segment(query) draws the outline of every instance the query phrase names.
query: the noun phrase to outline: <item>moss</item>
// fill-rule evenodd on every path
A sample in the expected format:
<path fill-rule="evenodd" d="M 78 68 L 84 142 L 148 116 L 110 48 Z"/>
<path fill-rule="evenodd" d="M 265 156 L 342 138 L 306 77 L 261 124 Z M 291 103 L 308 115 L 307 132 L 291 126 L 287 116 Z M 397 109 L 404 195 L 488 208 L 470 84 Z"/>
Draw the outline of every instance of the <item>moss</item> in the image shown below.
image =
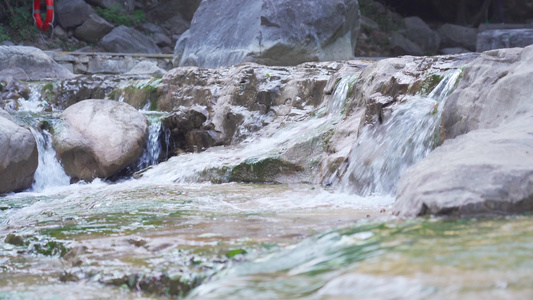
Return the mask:
<path fill-rule="evenodd" d="M 231 171 L 229 176 L 231 181 L 243 182 L 272 183 L 277 182 L 276 177 L 280 175 L 288 175 L 303 171 L 303 168 L 280 158 L 267 158 L 265 159 L 249 159 L 234 167 Z"/>

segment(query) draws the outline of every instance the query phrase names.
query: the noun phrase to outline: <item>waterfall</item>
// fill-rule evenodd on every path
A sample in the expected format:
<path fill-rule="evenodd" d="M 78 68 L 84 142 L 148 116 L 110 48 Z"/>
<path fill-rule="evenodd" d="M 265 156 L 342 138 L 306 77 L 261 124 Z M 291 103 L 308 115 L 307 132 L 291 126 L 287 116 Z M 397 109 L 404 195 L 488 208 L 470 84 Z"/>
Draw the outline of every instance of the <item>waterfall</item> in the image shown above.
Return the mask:
<path fill-rule="evenodd" d="M 356 142 L 352 147 L 346 172 L 340 183 L 341 190 L 366 196 L 374 194 L 394 194 L 396 187 L 396 183 L 403 172 L 409 167 L 424 158 L 436 145 L 439 139 L 438 134 L 438 128 L 445 99 L 452 91 L 461 73 L 461 70 L 452 70 L 445 74 L 443 80 L 431 91 L 427 97 L 419 96 L 414 96 L 391 107 L 392 112 L 382 124 L 373 124 L 365 126 Z"/>
<path fill-rule="evenodd" d="M 143 154 L 139 160 L 137 166 L 137 170 L 141 170 L 153 165 L 159 164 L 159 159 L 161 155 L 162 150 L 160 138 L 162 130 L 162 126 L 161 121 L 162 114 L 143 111 L 144 114 L 148 117 L 149 121 L 149 134 L 147 142 Z"/>
<path fill-rule="evenodd" d="M 336 116 L 340 115 L 343 111 L 347 98 L 349 98 L 356 80 L 357 80 L 358 76 L 357 74 L 348 74 L 341 77 L 335 87 L 332 100 L 328 104 L 328 114 L 331 116 Z"/>
<path fill-rule="evenodd" d="M 34 175 L 34 180 L 31 191 L 40 192 L 50 187 L 65 186 L 70 185 L 70 177 L 65 172 L 59 161 L 57 160 L 56 153 L 52 146 L 52 135 L 46 130 L 39 131 L 35 129 L 31 128 L 31 130 L 36 140 L 37 144 L 39 158 L 37 170 Z"/>

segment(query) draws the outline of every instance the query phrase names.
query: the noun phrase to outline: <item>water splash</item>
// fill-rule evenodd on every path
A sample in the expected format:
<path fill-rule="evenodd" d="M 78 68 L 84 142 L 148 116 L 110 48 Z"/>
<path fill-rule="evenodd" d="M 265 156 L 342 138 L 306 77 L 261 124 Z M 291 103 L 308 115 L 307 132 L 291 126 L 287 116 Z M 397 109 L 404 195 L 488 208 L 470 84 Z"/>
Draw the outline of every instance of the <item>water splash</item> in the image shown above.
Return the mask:
<path fill-rule="evenodd" d="M 358 74 L 348 74 L 340 78 L 340 79 L 336 85 L 333 95 L 332 101 L 329 102 L 327 107 L 329 116 L 337 116 L 342 114 L 347 98 L 349 98 L 351 93 L 352 93 L 354 84 L 358 77 Z"/>
<path fill-rule="evenodd" d="M 68 186 L 70 183 L 70 177 L 65 172 L 60 162 L 57 160 L 56 153 L 52 146 L 52 135 L 46 130 L 41 131 L 31 128 L 31 131 L 36 139 L 39 156 L 39 160 L 37 169 L 34 175 L 34 181 L 30 191 L 37 192 L 41 192 L 49 188 L 63 186 Z"/>
<path fill-rule="evenodd" d="M 400 176 L 406 169 L 426 156 L 436 145 L 439 139 L 438 130 L 445 99 L 453 90 L 462 70 L 452 70 L 447 73 L 441 81 L 430 93 L 427 97 L 419 96 L 414 96 L 391 107 L 393 113 L 381 124 L 366 125 L 352 149 L 346 173 L 340 182 L 341 190 L 362 195 L 383 194 L 393 194 L 396 188 L 396 184 Z"/>
<path fill-rule="evenodd" d="M 49 104 L 45 101 L 41 99 L 41 92 L 45 84 L 41 82 L 33 82 L 27 84 L 30 89 L 30 95 L 27 100 L 23 98 L 18 99 L 18 105 L 19 103 L 18 109 L 19 111 L 34 112 L 42 112 L 47 108 Z"/>
<path fill-rule="evenodd" d="M 165 114 L 143 111 L 144 114 L 148 117 L 149 121 L 149 134 L 147 142 L 143 154 L 139 160 L 137 165 L 137 169 L 140 170 L 144 169 L 152 165 L 158 164 L 162 152 L 162 148 L 160 138 L 162 130 L 161 118 Z"/>

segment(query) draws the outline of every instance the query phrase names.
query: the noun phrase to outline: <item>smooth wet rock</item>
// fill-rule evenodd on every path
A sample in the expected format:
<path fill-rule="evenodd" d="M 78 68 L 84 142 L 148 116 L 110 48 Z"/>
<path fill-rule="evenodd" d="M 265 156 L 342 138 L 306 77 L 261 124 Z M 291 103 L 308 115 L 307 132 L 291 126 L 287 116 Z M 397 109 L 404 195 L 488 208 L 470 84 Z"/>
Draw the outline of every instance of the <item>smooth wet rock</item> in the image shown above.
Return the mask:
<path fill-rule="evenodd" d="M 269 65 L 294 65 L 308 61 L 317 61 L 349 59 L 353 56 L 359 28 L 359 19 L 358 2 L 353 0 L 333 1 L 291 1 L 240 0 L 227 2 L 221 1 L 203 1 L 196 12 L 190 28 L 176 44 L 174 66 L 187 66 L 216 67 L 234 65 L 246 61 L 251 61 Z"/>
<path fill-rule="evenodd" d="M 411 217 L 423 215 L 449 215 L 460 216 L 464 215 L 521 213 L 533 211 L 533 115 L 518 119 L 510 123 L 494 129 L 479 129 L 447 141 L 422 161 L 404 173 L 398 185 L 397 199 L 394 208 L 394 213 L 402 216 Z"/>
<path fill-rule="evenodd" d="M 162 53 L 158 46 L 152 38 L 143 34 L 135 29 L 122 25 L 117 27 L 116 27 L 110 32 L 102 38 L 102 45 L 105 50 L 110 52 L 125 53 L 137 53 L 160 54 Z"/>
<path fill-rule="evenodd" d="M 67 108 L 62 114 L 63 126 L 55 127 L 56 133 L 54 137 L 54 148 L 68 175 L 75 180 L 91 181 L 96 178 L 106 178 L 116 174 L 137 161 L 142 154 L 147 137 L 148 126 L 146 117 L 128 104 L 114 101 L 90 99 L 78 103 Z"/>
<path fill-rule="evenodd" d="M 37 168 L 38 162 L 38 156 L 37 145 L 34 136 L 28 128 L 18 125 L 12 117 L 0 108 L 0 194 L 4 193 L 20 191 L 31 187 L 33 180 L 33 176 Z"/>
<path fill-rule="evenodd" d="M 73 78 L 74 74 L 53 60 L 45 53 L 41 50 L 35 47 L 17 46 L 0 46 L 0 80 L 5 80 L 11 77 L 20 80 L 32 80 L 55 79 L 62 79 Z"/>
<path fill-rule="evenodd" d="M 455 215 L 521 213 L 533 210 L 533 129 L 533 108 L 531 104 L 533 69 L 533 45 L 524 49 L 518 48 L 487 51 L 465 67 L 463 78 L 455 92 L 449 96 L 444 107 L 440 136 L 445 142 L 425 159 L 404 173 L 398 185 L 397 200 L 395 206 L 395 213 L 405 216 L 414 216 L 428 214 L 450 214 Z"/>

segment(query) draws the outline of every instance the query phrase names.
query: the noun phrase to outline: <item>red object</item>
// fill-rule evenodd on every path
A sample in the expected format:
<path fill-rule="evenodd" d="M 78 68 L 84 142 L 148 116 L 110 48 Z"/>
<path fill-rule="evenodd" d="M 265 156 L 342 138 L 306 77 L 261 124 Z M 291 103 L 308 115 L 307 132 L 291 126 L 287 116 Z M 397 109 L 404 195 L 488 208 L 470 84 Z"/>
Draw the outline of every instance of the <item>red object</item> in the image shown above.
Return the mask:
<path fill-rule="evenodd" d="M 40 11 L 41 0 L 34 0 L 33 13 L 34 21 L 35 19 L 35 24 L 40 30 L 44 31 L 48 29 L 49 29 L 53 22 L 54 18 L 54 11 L 53 0 L 46 0 L 46 18 L 44 22 L 42 21 Z"/>

